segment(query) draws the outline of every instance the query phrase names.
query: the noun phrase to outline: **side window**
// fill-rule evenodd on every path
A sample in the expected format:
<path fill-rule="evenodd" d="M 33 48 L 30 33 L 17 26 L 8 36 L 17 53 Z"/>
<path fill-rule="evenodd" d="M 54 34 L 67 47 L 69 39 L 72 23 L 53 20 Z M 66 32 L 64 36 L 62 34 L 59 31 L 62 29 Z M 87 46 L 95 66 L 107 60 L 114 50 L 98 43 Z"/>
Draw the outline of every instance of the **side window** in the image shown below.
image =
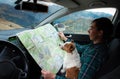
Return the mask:
<path fill-rule="evenodd" d="M 65 33 L 72 34 L 88 34 L 87 30 L 88 30 L 91 24 L 91 21 L 96 18 L 105 17 L 109 18 L 111 21 L 114 15 L 115 15 L 116 9 L 114 8 L 98 8 L 96 9 L 92 9 L 86 10 L 75 12 L 63 17 L 58 19 L 53 22 L 53 24 L 62 24 L 60 25 L 65 26 L 65 28 L 63 32 Z"/>

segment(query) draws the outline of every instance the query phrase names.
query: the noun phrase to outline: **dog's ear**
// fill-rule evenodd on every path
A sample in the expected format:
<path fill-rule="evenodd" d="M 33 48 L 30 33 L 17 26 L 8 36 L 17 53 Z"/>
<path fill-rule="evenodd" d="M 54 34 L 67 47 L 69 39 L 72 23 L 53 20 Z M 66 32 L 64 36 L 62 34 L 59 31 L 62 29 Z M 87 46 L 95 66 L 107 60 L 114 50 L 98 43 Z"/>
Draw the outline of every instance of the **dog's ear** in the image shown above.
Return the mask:
<path fill-rule="evenodd" d="M 70 52 L 72 52 L 75 48 L 74 44 L 71 44 L 69 47 Z"/>

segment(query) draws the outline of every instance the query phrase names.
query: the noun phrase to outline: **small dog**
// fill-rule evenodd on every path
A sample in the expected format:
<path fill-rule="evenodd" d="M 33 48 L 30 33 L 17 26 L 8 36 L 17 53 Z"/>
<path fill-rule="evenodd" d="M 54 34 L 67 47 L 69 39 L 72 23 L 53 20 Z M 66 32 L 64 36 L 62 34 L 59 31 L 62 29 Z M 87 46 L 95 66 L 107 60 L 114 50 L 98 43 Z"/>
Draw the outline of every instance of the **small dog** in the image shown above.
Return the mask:
<path fill-rule="evenodd" d="M 64 57 L 63 67 L 61 71 L 61 73 L 64 73 L 66 71 L 65 77 L 66 76 L 67 78 L 74 79 L 78 79 L 78 75 L 81 65 L 80 61 L 80 57 L 78 53 L 76 47 L 75 49 L 75 45 L 73 41 L 69 42 L 67 42 L 62 45 L 60 45 L 62 49 L 66 51 L 65 58 Z"/>

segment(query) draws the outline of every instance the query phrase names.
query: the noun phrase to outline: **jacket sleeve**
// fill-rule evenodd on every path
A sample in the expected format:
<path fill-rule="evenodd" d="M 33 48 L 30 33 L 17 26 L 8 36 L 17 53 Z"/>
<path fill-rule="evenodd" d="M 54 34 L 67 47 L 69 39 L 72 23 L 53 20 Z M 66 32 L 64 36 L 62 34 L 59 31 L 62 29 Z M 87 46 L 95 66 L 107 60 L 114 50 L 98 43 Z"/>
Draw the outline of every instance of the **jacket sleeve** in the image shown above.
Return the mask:
<path fill-rule="evenodd" d="M 83 55 L 82 53 L 81 61 L 82 60 L 84 60 L 84 64 L 83 62 L 79 73 L 79 78 L 77 79 L 92 79 L 92 78 L 99 69 L 103 61 L 103 57 L 104 58 L 102 54 L 101 55 L 102 49 L 101 51 L 99 50 L 100 51 L 95 50 L 91 51 L 93 50 L 89 50 L 88 53 Z M 104 53 L 105 53 L 105 52 L 104 51 Z"/>
<path fill-rule="evenodd" d="M 76 47 L 77 50 L 80 55 L 83 53 L 81 52 L 85 52 L 84 51 L 88 45 L 81 45 L 77 43 L 75 43 Z"/>
<path fill-rule="evenodd" d="M 55 79 L 68 79 L 64 76 L 60 76 L 56 75 Z"/>

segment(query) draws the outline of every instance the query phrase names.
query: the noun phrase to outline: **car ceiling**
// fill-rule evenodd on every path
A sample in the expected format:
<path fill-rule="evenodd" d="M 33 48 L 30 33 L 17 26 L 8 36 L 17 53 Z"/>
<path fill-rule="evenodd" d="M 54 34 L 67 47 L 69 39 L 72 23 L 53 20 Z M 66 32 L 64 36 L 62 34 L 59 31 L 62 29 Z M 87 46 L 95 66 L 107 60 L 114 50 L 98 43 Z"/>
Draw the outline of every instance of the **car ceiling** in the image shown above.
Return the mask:
<path fill-rule="evenodd" d="M 98 7 L 96 8 L 103 7 L 119 7 L 120 5 L 120 0 L 43 0 L 46 1 L 51 1 L 64 6 L 70 9 L 71 10 L 79 10 L 86 9 L 94 8 Z"/>
<path fill-rule="evenodd" d="M 66 7 L 68 8 L 68 13 L 70 13 L 76 11 L 88 9 L 92 9 L 97 8 L 107 7 L 108 8 L 109 7 L 118 9 L 117 10 L 117 17 L 115 16 L 113 20 L 114 24 L 116 24 L 120 19 L 119 15 L 120 16 L 119 10 L 120 12 L 120 0 L 41 0 L 44 1 L 53 2 Z"/>

